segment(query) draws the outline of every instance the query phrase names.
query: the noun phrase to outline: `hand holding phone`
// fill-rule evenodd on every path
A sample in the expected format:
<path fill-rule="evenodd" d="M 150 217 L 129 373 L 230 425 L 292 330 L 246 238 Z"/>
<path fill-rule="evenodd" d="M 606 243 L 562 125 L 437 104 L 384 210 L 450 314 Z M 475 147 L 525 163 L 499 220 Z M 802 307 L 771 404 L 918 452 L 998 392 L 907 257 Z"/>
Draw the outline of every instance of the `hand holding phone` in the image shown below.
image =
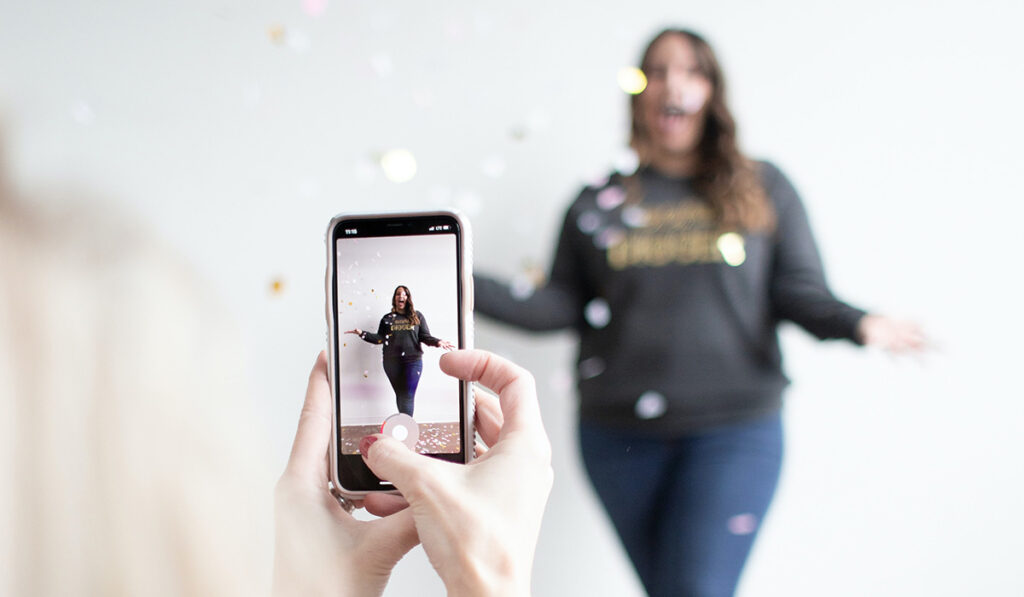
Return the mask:
<path fill-rule="evenodd" d="M 419 541 L 410 512 L 401 512 L 371 521 L 358 521 L 330 495 L 328 487 L 329 473 L 326 458 L 331 436 L 331 396 L 327 372 L 327 355 L 321 352 L 310 374 L 305 398 L 288 464 L 275 489 L 275 546 L 273 594 L 279 597 L 298 595 L 378 595 L 382 593 L 394 566 Z"/>
<path fill-rule="evenodd" d="M 392 481 L 403 496 L 368 495 L 364 504 L 368 510 L 380 516 L 411 511 L 421 543 L 445 584 L 449 595 L 482 595 L 499 593 L 517 595 L 530 595 L 531 568 L 543 513 L 552 483 L 550 444 L 542 424 L 533 377 L 529 372 L 506 360 L 484 351 L 460 351 L 444 355 L 440 365 L 446 374 L 501 391 L 498 399 L 483 393 L 477 395 L 476 427 L 486 446 L 478 446 L 478 458 L 468 465 L 460 466 L 415 454 L 385 434 L 364 438 L 364 458 L 373 472 Z"/>

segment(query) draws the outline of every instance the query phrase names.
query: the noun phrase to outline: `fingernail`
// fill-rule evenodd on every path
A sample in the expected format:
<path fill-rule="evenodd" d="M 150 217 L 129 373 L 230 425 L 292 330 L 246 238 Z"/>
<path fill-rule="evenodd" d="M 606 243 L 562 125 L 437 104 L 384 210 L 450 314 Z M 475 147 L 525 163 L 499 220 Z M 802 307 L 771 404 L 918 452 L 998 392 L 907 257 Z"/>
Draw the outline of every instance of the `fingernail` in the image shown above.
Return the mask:
<path fill-rule="evenodd" d="M 373 435 L 369 435 L 362 438 L 360 442 L 359 449 L 360 453 L 365 457 L 368 453 L 369 449 L 375 441 L 379 438 Z"/>

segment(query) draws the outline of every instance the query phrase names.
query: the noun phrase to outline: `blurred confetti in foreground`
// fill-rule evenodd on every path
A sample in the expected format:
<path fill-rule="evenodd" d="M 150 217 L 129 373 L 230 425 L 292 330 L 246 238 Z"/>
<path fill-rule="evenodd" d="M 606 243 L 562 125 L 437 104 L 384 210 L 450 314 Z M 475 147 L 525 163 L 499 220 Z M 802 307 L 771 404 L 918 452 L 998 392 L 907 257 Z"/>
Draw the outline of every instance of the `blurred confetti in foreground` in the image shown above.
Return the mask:
<path fill-rule="evenodd" d="M 635 95 L 642 93 L 646 89 L 647 83 L 647 79 L 644 73 L 639 68 L 633 67 L 623 67 L 618 72 L 617 79 L 620 89 L 628 94 Z"/>
<path fill-rule="evenodd" d="M 746 258 L 744 238 L 739 234 L 734 232 L 728 232 L 720 236 L 717 241 L 717 247 L 726 263 L 734 267 L 743 264 Z"/>
<path fill-rule="evenodd" d="M 605 361 L 600 357 L 594 356 L 596 357 L 590 357 L 579 362 L 578 367 L 578 374 L 581 379 L 591 379 L 603 373 L 606 367 Z"/>
<path fill-rule="evenodd" d="M 285 284 L 283 278 L 277 277 L 272 279 L 270 283 L 270 291 L 272 296 L 281 296 L 284 292 L 285 288 Z"/>
<path fill-rule="evenodd" d="M 387 151 L 381 155 L 379 162 L 380 166 L 388 180 L 395 183 L 403 183 L 413 179 L 417 171 L 417 165 L 416 160 L 412 153 L 408 150 L 399 148 Z"/>
<path fill-rule="evenodd" d="M 654 391 L 647 391 L 640 396 L 636 402 L 634 408 L 636 416 L 641 419 L 653 419 L 661 416 L 667 411 L 667 401 L 663 395 Z"/>
<path fill-rule="evenodd" d="M 613 166 L 615 170 L 627 176 L 633 174 L 637 169 L 639 165 L 639 158 L 636 152 L 632 149 L 628 147 L 624 147 L 618 151 L 613 160 Z"/>
<path fill-rule="evenodd" d="M 267 34 L 269 39 L 272 43 L 279 44 L 283 43 L 286 38 L 286 33 L 285 28 L 281 25 L 271 25 L 267 30 Z"/>
<path fill-rule="evenodd" d="M 597 330 L 606 327 L 610 321 L 612 316 L 609 304 L 605 299 L 599 297 L 593 299 L 587 303 L 584 309 L 584 316 L 589 325 Z"/>
<path fill-rule="evenodd" d="M 319 17 L 325 12 L 328 2 L 327 0 L 302 0 L 302 10 L 308 15 L 314 17 Z"/>

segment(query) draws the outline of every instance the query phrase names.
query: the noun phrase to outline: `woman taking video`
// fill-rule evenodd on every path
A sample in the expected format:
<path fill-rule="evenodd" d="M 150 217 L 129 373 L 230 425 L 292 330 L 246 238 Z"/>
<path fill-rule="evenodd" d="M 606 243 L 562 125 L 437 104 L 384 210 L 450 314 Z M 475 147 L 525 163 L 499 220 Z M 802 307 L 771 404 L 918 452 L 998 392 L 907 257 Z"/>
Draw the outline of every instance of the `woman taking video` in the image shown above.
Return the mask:
<path fill-rule="evenodd" d="M 735 123 L 726 103 L 722 71 L 708 42 L 688 30 L 668 29 L 654 37 L 639 64 L 649 83 L 631 102 L 631 142 L 641 165 L 633 175 L 613 174 L 604 182 L 585 188 L 567 212 L 547 283 L 525 298 L 497 280 L 476 276 L 476 310 L 506 323 L 538 331 L 571 328 L 579 332 L 578 379 L 581 447 L 584 465 L 649 595 L 731 596 L 776 488 L 782 456 L 781 405 L 785 379 L 776 329 L 781 320 L 791 320 L 821 339 L 838 338 L 897 351 L 922 349 L 924 339 L 916 326 L 862 311 L 835 298 L 826 284 L 821 260 L 800 198 L 784 174 L 772 164 L 748 159 L 738 148 Z"/>
<path fill-rule="evenodd" d="M 398 411 L 409 416 L 413 416 L 415 395 L 422 371 L 422 359 L 423 351 L 420 344 L 451 350 L 456 347 L 450 342 L 431 336 L 424 315 L 415 309 L 409 289 L 400 284 L 394 291 L 392 301 L 392 311 L 382 317 L 376 334 L 358 329 L 349 330 L 344 333 L 355 334 L 368 343 L 383 344 L 383 367 L 395 393 Z"/>

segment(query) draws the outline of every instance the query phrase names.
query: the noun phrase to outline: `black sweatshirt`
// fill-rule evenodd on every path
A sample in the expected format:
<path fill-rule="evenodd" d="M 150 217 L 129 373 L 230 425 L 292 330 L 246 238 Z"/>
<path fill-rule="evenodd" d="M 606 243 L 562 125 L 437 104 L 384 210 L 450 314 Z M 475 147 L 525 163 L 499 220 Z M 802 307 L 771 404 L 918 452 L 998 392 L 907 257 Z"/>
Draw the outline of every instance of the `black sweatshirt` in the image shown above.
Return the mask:
<path fill-rule="evenodd" d="M 384 344 L 383 351 L 383 359 L 398 359 L 404 362 L 412 362 L 421 359 L 423 354 L 421 343 L 431 346 L 439 346 L 441 339 L 431 336 L 425 318 L 421 312 L 415 311 L 420 323 L 412 324 L 409 318 L 404 315 L 393 312 L 388 313 L 382 317 L 376 334 L 362 330 L 359 336 L 364 341 L 375 344 Z"/>
<path fill-rule="evenodd" d="M 760 177 L 778 216 L 774 233 L 722 233 L 707 202 L 694 195 L 689 179 L 668 177 L 648 168 L 637 173 L 641 197 L 626 199 L 626 178 L 614 173 L 604 185 L 585 187 L 566 214 L 547 284 L 527 297 L 514 296 L 511 287 L 481 274 L 475 277 L 475 310 L 500 321 L 531 330 L 577 329 L 581 339 L 577 363 L 581 419 L 659 433 L 683 433 L 719 424 L 748 419 L 778 410 L 787 380 L 782 371 L 777 329 L 780 320 L 791 320 L 818 337 L 855 339 L 856 326 L 865 312 L 837 300 L 827 287 L 822 264 L 803 206 L 793 186 L 774 164 L 760 163 Z"/>

